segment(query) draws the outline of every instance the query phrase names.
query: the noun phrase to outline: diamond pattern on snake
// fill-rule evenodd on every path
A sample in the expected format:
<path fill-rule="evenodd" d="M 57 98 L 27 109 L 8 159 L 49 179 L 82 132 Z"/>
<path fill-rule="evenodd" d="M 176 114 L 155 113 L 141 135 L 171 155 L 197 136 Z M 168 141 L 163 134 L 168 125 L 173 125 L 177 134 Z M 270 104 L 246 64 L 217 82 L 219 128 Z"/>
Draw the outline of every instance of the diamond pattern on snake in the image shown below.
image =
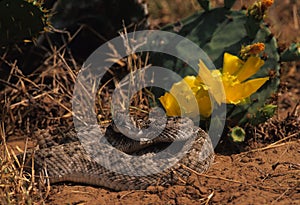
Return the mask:
<path fill-rule="evenodd" d="M 163 186 L 178 183 L 183 180 L 187 180 L 193 170 L 199 173 L 205 172 L 210 166 L 214 159 L 214 151 L 210 138 L 207 133 L 195 125 L 191 119 L 184 117 L 168 117 L 163 122 L 160 117 L 151 116 L 146 123 L 144 122 L 142 127 L 133 129 L 133 122 L 125 121 L 122 111 L 116 117 L 115 121 L 121 124 L 122 131 L 120 131 L 113 121 L 107 128 L 96 125 L 88 125 L 84 127 L 76 129 L 72 129 L 65 133 L 59 133 L 52 136 L 48 130 L 40 130 L 38 134 L 38 148 L 34 154 L 34 166 L 37 177 L 42 173 L 50 179 L 50 183 L 67 182 L 81 183 L 105 187 L 114 190 L 132 190 L 145 189 L 149 186 L 154 186 L 158 185 Z M 132 137 L 125 136 L 134 131 L 137 134 Z M 151 123 L 152 129 L 148 132 L 147 127 Z M 162 130 L 159 134 L 155 130 Z"/>

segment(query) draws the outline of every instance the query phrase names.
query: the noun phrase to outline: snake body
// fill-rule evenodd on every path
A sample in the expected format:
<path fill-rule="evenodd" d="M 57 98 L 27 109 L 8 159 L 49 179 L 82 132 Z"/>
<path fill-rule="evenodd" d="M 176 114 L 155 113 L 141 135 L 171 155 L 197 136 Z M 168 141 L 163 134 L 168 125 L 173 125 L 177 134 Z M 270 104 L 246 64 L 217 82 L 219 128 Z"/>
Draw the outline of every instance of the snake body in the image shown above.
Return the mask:
<path fill-rule="evenodd" d="M 96 126 L 87 126 L 79 130 L 72 129 L 67 132 L 53 135 L 46 130 L 40 131 L 38 137 L 39 148 L 35 151 L 34 158 L 34 165 L 36 173 L 42 173 L 50 179 L 50 183 L 64 182 L 68 181 L 77 183 L 81 183 L 100 186 L 115 190 L 130 190 L 145 189 L 151 185 L 163 185 L 174 184 L 181 180 L 186 180 L 193 170 L 199 173 L 206 171 L 210 166 L 214 158 L 214 151 L 210 138 L 207 133 L 197 126 L 194 126 L 192 121 L 188 118 L 167 118 L 164 129 L 157 137 L 138 141 L 130 139 L 122 134 L 112 126 L 104 129 L 104 133 Z M 177 150 L 171 148 L 170 144 L 178 143 Z M 183 154 L 179 157 L 174 155 L 179 151 Z M 163 153 L 160 158 L 157 158 L 158 153 Z M 103 134 L 102 140 L 96 137 Z M 113 170 L 108 166 L 114 166 Z M 152 121 L 159 121 L 159 118 Z"/>

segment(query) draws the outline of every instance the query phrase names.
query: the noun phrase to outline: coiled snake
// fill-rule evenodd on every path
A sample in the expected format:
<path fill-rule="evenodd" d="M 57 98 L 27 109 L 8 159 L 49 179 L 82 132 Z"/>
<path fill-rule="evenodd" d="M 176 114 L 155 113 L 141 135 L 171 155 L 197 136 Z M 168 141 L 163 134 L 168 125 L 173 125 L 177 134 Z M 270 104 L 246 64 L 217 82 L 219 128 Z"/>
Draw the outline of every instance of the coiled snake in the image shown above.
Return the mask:
<path fill-rule="evenodd" d="M 200 128 L 195 126 L 189 118 L 181 117 L 168 117 L 164 123 L 159 119 L 148 118 L 154 126 L 164 126 L 163 131 L 155 137 L 149 138 L 140 131 L 138 134 L 144 137 L 139 140 L 131 139 L 120 133 L 114 124 L 101 131 L 97 125 L 90 125 L 76 131 L 73 129 L 65 133 L 50 135 L 48 130 L 42 130 L 39 132 L 38 139 L 39 148 L 35 151 L 34 160 L 34 166 L 37 173 L 43 172 L 49 178 L 51 183 L 68 181 L 106 187 L 115 190 L 145 189 L 151 185 L 164 185 L 176 183 L 179 179 L 186 180 L 191 173 L 191 170 L 201 173 L 207 170 L 211 164 L 214 158 L 214 151 L 210 138 L 207 133 Z M 127 132 L 131 132 L 131 126 L 127 126 L 127 121 L 120 126 Z M 118 120 L 122 121 L 122 114 Z"/>

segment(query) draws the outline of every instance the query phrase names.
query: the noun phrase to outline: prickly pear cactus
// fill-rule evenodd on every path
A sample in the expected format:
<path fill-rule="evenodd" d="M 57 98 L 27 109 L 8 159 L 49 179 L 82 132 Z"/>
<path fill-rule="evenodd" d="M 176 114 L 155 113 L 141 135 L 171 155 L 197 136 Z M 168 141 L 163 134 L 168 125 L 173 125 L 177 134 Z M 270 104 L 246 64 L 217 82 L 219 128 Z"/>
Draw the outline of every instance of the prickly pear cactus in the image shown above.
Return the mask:
<path fill-rule="evenodd" d="M 129 32 L 130 31 L 148 28 L 147 14 L 148 16 L 147 6 L 143 1 L 139 0 L 76 0 L 78 1 L 70 0 L 58 0 L 52 9 L 53 13 L 50 21 L 54 28 L 62 30 L 67 30 L 72 35 L 79 31 L 80 26 L 82 28 L 69 45 L 70 48 L 74 57 L 77 61 L 82 62 L 97 48 L 108 40 L 117 36 L 119 31 L 123 30 L 123 26 L 127 27 Z M 52 37 L 54 42 L 61 46 L 65 43 L 60 41 L 61 37 Z"/>
<path fill-rule="evenodd" d="M 47 11 L 42 9 L 41 1 L 25 0 L 27 1 L 21 0 L 2 0 L 0 3 L 0 45 L 2 46 L 7 45 L 13 43 L 18 43 L 25 40 L 30 40 L 34 37 L 38 35 L 40 31 L 43 31 L 47 21 L 47 14 L 46 16 Z"/>
<path fill-rule="evenodd" d="M 123 29 L 123 24 L 128 27 L 128 31 L 138 28 L 142 29 L 148 26 L 147 15 L 147 6 L 142 0 L 45 0 L 43 7 L 50 11 L 46 15 L 42 15 L 44 10 L 39 7 L 44 0 L 1 0 L 0 5 L 0 44 L 9 42 L 15 42 L 14 39 L 23 40 L 32 36 L 27 34 L 36 34 L 43 29 L 43 22 L 51 25 L 50 29 L 54 32 L 46 32 L 38 37 L 38 44 L 34 46 L 26 44 L 21 46 L 18 43 L 18 51 L 10 49 L 8 60 L 13 60 L 17 59 L 19 66 L 24 73 L 30 73 L 43 63 L 45 58 L 47 58 L 53 46 L 60 47 L 68 43 L 68 48 L 70 48 L 72 55 L 78 63 L 84 62 L 89 55 L 97 48 L 108 40 L 117 36 L 119 31 Z M 8 49 L 0 47 L 0 54 L 5 53 Z M 14 29 L 9 29 L 11 25 Z M 60 30 L 65 32 L 55 32 Z M 13 32 L 14 35 L 9 35 Z"/>
<path fill-rule="evenodd" d="M 234 105 L 227 104 L 227 122 L 230 127 L 247 123 L 258 124 L 264 121 L 274 114 L 275 108 L 270 109 L 269 100 L 272 96 L 276 94 L 278 86 L 280 82 L 279 74 L 280 64 L 280 60 L 296 60 L 300 53 L 299 44 L 293 45 L 281 55 L 278 51 L 277 41 L 263 21 L 264 13 L 264 8 L 258 1 L 251 9 L 235 11 L 230 9 L 236 0 L 225 0 L 224 7 L 210 9 L 209 0 L 198 0 L 199 4 L 203 7 L 204 11 L 200 11 L 183 20 L 167 26 L 162 30 L 176 33 L 191 40 L 205 51 L 218 69 L 222 68 L 223 58 L 225 52 L 238 56 L 242 46 L 260 42 L 265 44 L 265 52 L 264 50 L 265 64 L 252 78 L 270 77 L 268 81 L 255 93 L 251 97 L 250 101 L 244 104 Z M 190 75 L 193 71 L 187 67 L 183 62 L 170 56 L 164 56 L 163 59 L 160 55 L 152 57 L 152 61 L 159 65 L 174 70 L 182 76 Z M 182 49 L 178 48 L 176 52 L 180 53 Z M 274 1 L 264 1 L 268 4 Z"/>
<path fill-rule="evenodd" d="M 68 0 L 58 0 L 53 9 L 54 11 L 53 15 L 51 19 L 52 24 L 55 28 L 62 29 L 69 28 L 73 26 L 81 24 L 85 24 L 100 32 L 101 34 L 107 31 L 122 29 L 123 24 L 127 26 L 133 23 L 139 24 L 144 26 L 146 24 L 140 22 L 144 20 L 147 11 L 145 10 L 146 4 L 141 1 L 137 0 L 80 0 L 76 1 Z"/>

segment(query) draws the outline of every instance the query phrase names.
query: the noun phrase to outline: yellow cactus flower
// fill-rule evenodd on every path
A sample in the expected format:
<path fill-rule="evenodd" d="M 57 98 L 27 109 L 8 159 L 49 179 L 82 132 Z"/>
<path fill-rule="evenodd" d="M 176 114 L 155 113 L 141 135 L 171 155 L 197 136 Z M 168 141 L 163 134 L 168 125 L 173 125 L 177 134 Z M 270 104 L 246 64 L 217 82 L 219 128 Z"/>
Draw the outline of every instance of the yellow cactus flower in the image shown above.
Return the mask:
<path fill-rule="evenodd" d="M 199 116 L 199 114 L 204 117 L 208 117 L 211 115 L 213 107 L 207 90 L 204 85 L 195 85 L 196 77 L 194 76 L 186 76 L 183 80 L 179 82 L 174 84 L 169 92 L 165 93 L 165 95 L 159 98 L 159 99 L 166 111 L 168 116 L 185 116 L 193 118 Z"/>
<path fill-rule="evenodd" d="M 238 104 L 243 102 L 260 88 L 270 77 L 252 79 L 247 81 L 246 80 L 256 73 L 264 63 L 259 56 L 250 56 L 245 62 L 236 56 L 226 53 L 224 55 L 223 67 L 222 72 L 219 70 L 209 70 L 201 60 L 198 65 L 199 67 L 199 72 L 197 76 L 187 76 L 179 82 L 174 84 L 169 92 L 165 93 L 165 95 L 159 98 L 159 99 L 166 111 L 168 116 L 187 116 L 193 118 L 198 116 L 199 114 L 204 117 L 208 117 L 211 115 L 213 108 L 213 102 L 211 101 L 210 94 L 218 104 L 224 103 L 233 104 Z"/>
<path fill-rule="evenodd" d="M 222 74 L 219 70 L 221 76 L 224 88 L 226 95 L 226 103 L 237 104 L 243 102 L 247 98 L 258 90 L 270 77 L 260 78 L 245 81 L 250 77 L 256 73 L 261 67 L 265 63 L 260 57 L 252 56 L 249 57 L 246 62 L 242 61 L 236 56 L 234 56 L 226 52 L 224 55 L 223 67 Z"/>

